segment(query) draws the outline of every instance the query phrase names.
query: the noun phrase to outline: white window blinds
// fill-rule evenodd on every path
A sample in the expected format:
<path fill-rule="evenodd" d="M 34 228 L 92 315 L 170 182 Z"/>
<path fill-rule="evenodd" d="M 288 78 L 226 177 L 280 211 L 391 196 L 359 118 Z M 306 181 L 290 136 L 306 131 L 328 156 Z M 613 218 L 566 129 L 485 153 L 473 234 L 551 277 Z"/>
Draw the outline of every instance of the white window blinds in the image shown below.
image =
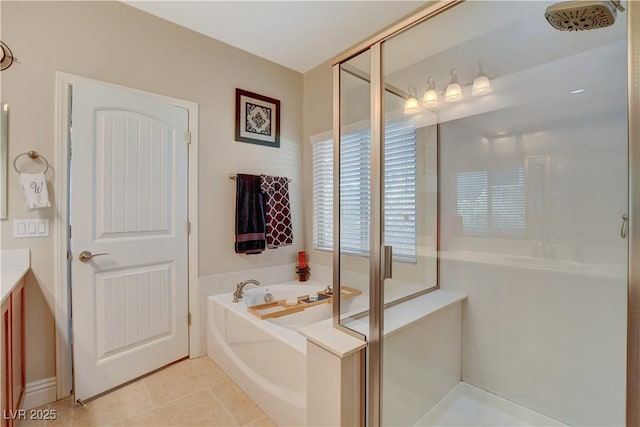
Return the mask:
<path fill-rule="evenodd" d="M 370 131 L 366 130 L 350 133 L 342 136 L 340 163 L 340 191 L 341 251 L 356 254 L 369 254 L 370 214 L 370 161 L 371 157 L 370 142 Z"/>
<path fill-rule="evenodd" d="M 523 166 L 509 169 L 461 172 L 456 174 L 456 213 L 463 218 L 463 231 L 465 235 L 504 237 L 521 237 L 526 231 L 526 183 L 525 172 Z"/>
<path fill-rule="evenodd" d="M 332 140 L 325 140 L 312 145 L 313 166 L 313 244 L 315 249 L 331 250 L 333 242 L 333 153 Z"/>
<path fill-rule="evenodd" d="M 415 262 L 416 257 L 416 130 L 410 122 L 403 121 L 386 122 L 385 133 L 384 176 L 384 244 L 393 246 L 394 258 Z"/>
<path fill-rule="evenodd" d="M 463 231 L 465 235 L 488 235 L 488 171 L 474 171 L 472 172 L 461 172 L 456 175 L 456 213 L 463 218 Z"/>
<path fill-rule="evenodd" d="M 388 122 L 385 129 L 384 213 L 385 217 L 385 244 L 394 246 L 394 258 L 409 261 L 416 261 L 416 132 L 412 124 L 405 121 Z M 342 135 L 341 154 L 341 251 L 357 254 L 369 254 L 370 214 L 370 131 L 367 129 Z M 330 138 L 313 144 L 313 200 L 314 204 L 313 223 L 314 248 L 332 250 L 333 237 L 333 178 L 333 143 Z"/>

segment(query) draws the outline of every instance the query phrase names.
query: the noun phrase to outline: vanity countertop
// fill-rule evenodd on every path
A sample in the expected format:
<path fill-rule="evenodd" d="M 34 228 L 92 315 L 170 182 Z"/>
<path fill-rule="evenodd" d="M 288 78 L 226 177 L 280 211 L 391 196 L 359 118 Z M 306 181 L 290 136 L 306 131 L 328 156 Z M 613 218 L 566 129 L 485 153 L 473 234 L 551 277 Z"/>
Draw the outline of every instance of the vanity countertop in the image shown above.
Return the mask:
<path fill-rule="evenodd" d="M 2 250 L 0 253 L 1 272 L 0 279 L 0 295 L 1 303 L 3 304 L 7 298 L 19 283 L 30 268 L 30 254 L 29 249 L 17 249 L 15 250 Z"/>

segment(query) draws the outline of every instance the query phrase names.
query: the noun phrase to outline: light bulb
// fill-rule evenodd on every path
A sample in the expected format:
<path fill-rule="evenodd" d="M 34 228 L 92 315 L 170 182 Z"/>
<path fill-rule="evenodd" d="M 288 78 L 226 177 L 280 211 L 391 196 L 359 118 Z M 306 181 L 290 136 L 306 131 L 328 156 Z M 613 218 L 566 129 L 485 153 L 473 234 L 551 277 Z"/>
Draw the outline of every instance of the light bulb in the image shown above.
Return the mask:
<path fill-rule="evenodd" d="M 447 86 L 445 91 L 444 100 L 446 102 L 455 102 L 460 100 L 464 97 L 462 91 L 462 89 L 458 81 L 457 73 L 455 69 L 452 69 L 451 74 L 451 82 Z"/>
<path fill-rule="evenodd" d="M 424 106 L 431 106 L 439 104 L 439 97 L 437 92 L 435 88 L 435 81 L 431 76 L 428 80 L 428 86 L 426 91 L 424 92 L 422 101 Z"/>
<path fill-rule="evenodd" d="M 471 91 L 472 96 L 478 96 L 483 95 L 491 91 L 491 84 L 489 78 L 485 74 L 483 70 L 483 65 L 481 61 L 479 63 L 479 72 L 477 76 L 473 81 L 472 92 Z"/>
<path fill-rule="evenodd" d="M 404 114 L 409 115 L 417 113 L 419 110 L 419 106 L 418 101 L 416 97 L 416 92 L 415 88 L 409 88 L 409 96 L 406 100 L 404 106 Z"/>

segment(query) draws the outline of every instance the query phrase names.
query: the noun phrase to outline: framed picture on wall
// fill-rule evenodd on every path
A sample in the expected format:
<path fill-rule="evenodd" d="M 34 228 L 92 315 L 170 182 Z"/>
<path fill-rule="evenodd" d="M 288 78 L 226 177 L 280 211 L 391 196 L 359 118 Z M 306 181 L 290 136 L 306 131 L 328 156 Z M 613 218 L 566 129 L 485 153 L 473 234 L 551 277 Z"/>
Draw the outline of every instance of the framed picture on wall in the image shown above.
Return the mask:
<path fill-rule="evenodd" d="M 280 144 L 280 101 L 275 99 L 264 96 L 236 88 L 236 141 L 257 144 L 272 147 L 279 148 Z"/>

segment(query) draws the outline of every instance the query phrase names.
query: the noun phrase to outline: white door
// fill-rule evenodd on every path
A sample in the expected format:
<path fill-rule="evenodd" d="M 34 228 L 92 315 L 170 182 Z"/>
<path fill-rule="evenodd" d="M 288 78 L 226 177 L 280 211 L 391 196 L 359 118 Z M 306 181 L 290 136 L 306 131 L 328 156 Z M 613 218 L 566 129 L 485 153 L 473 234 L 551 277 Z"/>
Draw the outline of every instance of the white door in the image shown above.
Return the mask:
<path fill-rule="evenodd" d="M 72 310 L 75 398 L 84 400 L 188 355 L 187 182 L 187 147 L 188 110 L 140 94 L 92 81 L 79 79 L 73 86 L 72 112 L 71 189 Z M 94 257 L 83 261 L 80 254 L 89 251 Z"/>

